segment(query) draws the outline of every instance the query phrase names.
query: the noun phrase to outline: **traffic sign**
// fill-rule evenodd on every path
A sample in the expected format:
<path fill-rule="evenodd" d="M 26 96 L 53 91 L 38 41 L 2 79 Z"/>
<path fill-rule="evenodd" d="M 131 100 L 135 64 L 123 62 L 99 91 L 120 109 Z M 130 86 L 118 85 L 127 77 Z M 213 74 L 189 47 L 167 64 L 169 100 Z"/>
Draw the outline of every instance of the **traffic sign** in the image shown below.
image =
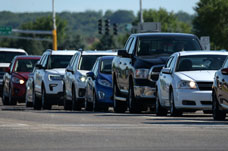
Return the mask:
<path fill-rule="evenodd" d="M 12 27 L 9 27 L 3 26 L 1 27 L 0 28 L 0 35 L 10 35 L 12 32 Z"/>

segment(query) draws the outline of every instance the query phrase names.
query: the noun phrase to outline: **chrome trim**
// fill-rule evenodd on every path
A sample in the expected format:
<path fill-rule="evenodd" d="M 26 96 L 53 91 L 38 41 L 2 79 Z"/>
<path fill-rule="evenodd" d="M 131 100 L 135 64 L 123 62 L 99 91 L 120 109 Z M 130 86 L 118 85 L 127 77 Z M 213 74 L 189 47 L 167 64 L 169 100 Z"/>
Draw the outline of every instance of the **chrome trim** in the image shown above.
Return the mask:
<path fill-rule="evenodd" d="M 151 67 L 149 72 L 148 79 L 149 80 L 153 82 L 157 82 L 156 81 L 151 79 L 151 75 L 159 75 L 160 72 L 153 72 L 154 68 L 161 67 L 165 66 L 163 65 L 155 65 Z"/>
<path fill-rule="evenodd" d="M 127 99 L 122 97 L 114 96 L 114 99 L 117 100 L 122 101 L 126 101 Z"/>

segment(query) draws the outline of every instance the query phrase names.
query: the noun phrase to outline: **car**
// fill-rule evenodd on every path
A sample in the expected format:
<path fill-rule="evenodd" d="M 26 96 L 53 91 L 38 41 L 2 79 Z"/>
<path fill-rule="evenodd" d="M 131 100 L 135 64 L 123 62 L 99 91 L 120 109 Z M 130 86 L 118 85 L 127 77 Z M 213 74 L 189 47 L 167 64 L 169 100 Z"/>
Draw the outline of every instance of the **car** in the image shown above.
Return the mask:
<path fill-rule="evenodd" d="M 156 115 L 160 116 L 163 115 L 167 115 L 167 111 L 169 110 L 171 116 L 181 116 L 183 112 L 188 111 L 194 111 L 199 110 L 212 111 L 212 97 L 211 99 L 213 78 L 216 71 L 221 68 L 225 60 L 228 55 L 228 52 L 212 51 L 183 51 L 175 53 L 169 57 L 169 59 L 164 67 L 161 71 L 158 79 L 156 85 L 157 92 L 156 103 Z"/>
<path fill-rule="evenodd" d="M 67 110 L 81 110 L 81 109 L 84 105 L 86 90 L 86 73 L 90 71 L 92 68 L 98 57 L 105 56 L 115 55 L 118 53 L 111 51 L 94 51 L 89 50 L 85 51 L 80 51 L 76 53 L 75 54 L 72 58 L 66 70 L 64 77 L 64 109 Z"/>
<path fill-rule="evenodd" d="M 112 63 L 112 76 L 113 80 L 114 102 L 114 111 L 118 113 L 122 113 L 129 109 L 130 113 L 139 113 L 142 111 L 146 111 L 149 107 L 152 111 L 155 106 L 156 89 L 155 85 L 158 78 L 159 73 L 162 68 L 171 54 L 175 52 L 181 51 L 198 50 L 202 50 L 199 40 L 196 36 L 191 34 L 173 33 L 140 33 L 136 34 L 132 34 L 127 41 L 123 50 L 118 50 L 118 56 L 115 57 Z"/>
<path fill-rule="evenodd" d="M 36 64 L 36 70 L 34 71 L 34 75 L 33 79 L 34 83 L 34 87 L 33 91 L 34 91 L 33 107 L 35 110 L 46 109 L 50 110 L 52 107 L 52 105 L 63 105 L 63 79 L 65 71 L 65 69 L 69 63 L 72 57 L 76 52 L 77 51 L 69 50 L 46 50 L 42 55 L 42 56 L 38 64 Z"/>
<path fill-rule="evenodd" d="M 26 85 L 25 85 L 28 78 L 29 73 L 32 72 L 33 68 L 34 67 L 36 63 L 40 58 L 39 56 L 15 56 L 10 65 L 7 69 L 8 72 L 6 72 L 3 78 L 3 95 L 2 99 L 3 105 L 15 105 L 18 103 L 16 102 L 23 103 L 25 102 L 25 95 Z"/>
<path fill-rule="evenodd" d="M 3 82 L 3 77 L 6 72 L 6 68 L 8 68 L 11 62 L 15 56 L 20 55 L 28 55 L 26 51 L 22 49 L 10 48 L 0 48 L 0 95 L 2 98 Z"/>
<path fill-rule="evenodd" d="M 225 120 L 226 118 L 226 114 L 228 111 L 228 59 L 226 59 L 226 60 L 221 69 L 220 69 L 215 73 L 214 78 L 212 89 L 212 107 L 213 119 L 216 120 Z"/>
<path fill-rule="evenodd" d="M 113 107 L 113 97 L 112 82 L 111 67 L 114 56 L 102 56 L 104 57 L 99 57 L 94 65 L 92 70 L 85 75 L 87 75 L 86 90 L 85 106 L 85 110 L 90 111 L 94 110 L 95 111 L 108 111 L 109 107 Z"/>

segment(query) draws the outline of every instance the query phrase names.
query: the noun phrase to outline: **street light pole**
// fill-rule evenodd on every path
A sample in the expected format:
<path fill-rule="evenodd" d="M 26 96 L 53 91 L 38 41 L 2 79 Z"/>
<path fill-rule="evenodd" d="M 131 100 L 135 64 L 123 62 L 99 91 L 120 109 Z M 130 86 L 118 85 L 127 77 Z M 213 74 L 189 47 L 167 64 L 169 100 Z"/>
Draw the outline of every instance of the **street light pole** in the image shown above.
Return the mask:
<path fill-rule="evenodd" d="M 53 50 L 57 50 L 57 31 L 56 22 L 56 18 L 54 6 L 54 0 L 52 0 L 52 5 L 53 19 L 53 29 L 52 33 L 53 37 Z"/>
<path fill-rule="evenodd" d="M 140 23 L 142 24 L 144 22 L 143 19 L 143 15 L 142 4 L 142 0 L 140 0 Z"/>

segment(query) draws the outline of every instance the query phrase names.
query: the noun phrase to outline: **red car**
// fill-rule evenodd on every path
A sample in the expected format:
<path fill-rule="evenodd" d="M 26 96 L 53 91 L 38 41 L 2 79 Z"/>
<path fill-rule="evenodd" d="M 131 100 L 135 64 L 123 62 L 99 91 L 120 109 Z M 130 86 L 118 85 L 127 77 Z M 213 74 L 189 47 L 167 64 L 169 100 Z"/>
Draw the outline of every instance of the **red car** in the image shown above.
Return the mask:
<path fill-rule="evenodd" d="M 28 80 L 28 76 L 30 72 L 31 73 L 35 65 L 40 58 L 40 56 L 16 56 L 12 61 L 10 65 L 6 70 L 7 70 L 3 78 L 3 95 L 2 99 L 3 105 L 16 105 L 18 101 L 20 103 L 21 103 L 25 102 L 26 82 Z"/>

